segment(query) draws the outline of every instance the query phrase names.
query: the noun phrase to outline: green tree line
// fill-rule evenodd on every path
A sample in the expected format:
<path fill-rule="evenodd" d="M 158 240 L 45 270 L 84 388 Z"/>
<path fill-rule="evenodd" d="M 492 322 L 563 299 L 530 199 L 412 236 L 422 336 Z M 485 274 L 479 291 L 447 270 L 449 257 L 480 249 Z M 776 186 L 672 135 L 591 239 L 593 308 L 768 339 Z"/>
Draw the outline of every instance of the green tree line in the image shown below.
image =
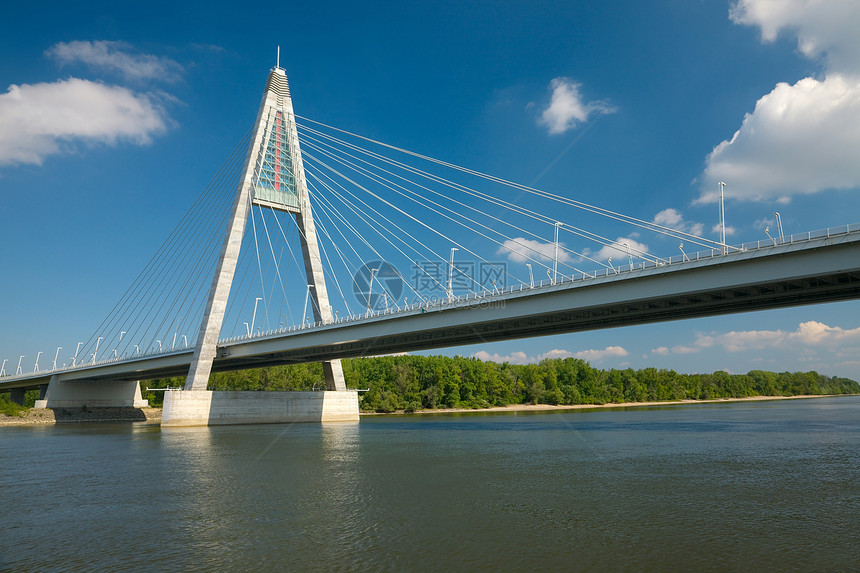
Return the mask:
<path fill-rule="evenodd" d="M 756 370 L 743 374 L 732 374 L 722 371 L 706 374 L 680 374 L 672 370 L 649 368 L 639 370 L 595 369 L 583 360 L 572 358 L 544 360 L 537 364 L 503 364 L 462 357 L 403 355 L 351 359 L 342 361 L 347 387 L 360 389 L 360 406 L 363 411 L 387 412 L 445 408 L 482 408 L 515 404 L 596 404 L 675 400 L 860 393 L 860 384 L 847 378 L 830 377 L 813 372 L 772 372 Z M 308 390 L 324 388 L 322 366 L 318 362 L 212 374 L 209 390 Z M 185 378 L 172 378 L 141 384 L 149 388 L 183 387 Z M 164 393 L 149 391 L 144 393 L 152 405 L 161 405 Z"/>

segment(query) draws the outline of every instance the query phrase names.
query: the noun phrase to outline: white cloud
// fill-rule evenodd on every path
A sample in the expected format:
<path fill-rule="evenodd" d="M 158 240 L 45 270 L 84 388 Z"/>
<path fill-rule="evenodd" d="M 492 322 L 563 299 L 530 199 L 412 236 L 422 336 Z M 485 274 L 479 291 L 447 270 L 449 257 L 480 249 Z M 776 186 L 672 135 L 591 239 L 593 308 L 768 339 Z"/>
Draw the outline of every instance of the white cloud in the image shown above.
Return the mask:
<path fill-rule="evenodd" d="M 75 78 L 50 83 L 11 85 L 5 94 L 0 94 L 0 156 L 0 166 L 24 163 L 41 164 L 45 157 L 58 153 L 73 151 L 77 143 L 96 143 L 115 145 L 120 142 L 129 142 L 140 145 L 150 143 L 152 136 L 166 131 L 169 120 L 166 113 L 153 96 L 134 92 L 124 87 L 111 86 Z"/>
<path fill-rule="evenodd" d="M 766 42 L 773 42 L 782 30 L 790 30 L 797 35 L 798 49 L 809 58 L 823 57 L 831 70 L 860 71 L 860 37 L 857 26 L 860 21 L 860 4 L 855 0 L 738 0 L 731 8 L 729 14 L 731 20 L 737 24 L 751 25 L 760 27 L 762 40 Z"/>
<path fill-rule="evenodd" d="M 555 242 L 544 242 L 519 237 L 506 240 L 496 253 L 500 255 L 507 255 L 510 260 L 516 262 L 524 262 L 532 260 L 543 260 L 550 261 L 554 260 L 555 252 Z M 564 243 L 559 243 L 558 256 L 558 261 L 563 263 L 572 260 L 569 254 L 564 248 Z"/>
<path fill-rule="evenodd" d="M 691 354 L 717 346 L 729 352 L 740 352 L 754 350 L 767 350 L 771 349 L 791 352 L 799 355 L 804 353 L 814 356 L 816 352 L 814 347 L 822 347 L 838 356 L 850 357 L 854 355 L 853 349 L 847 352 L 845 346 L 860 344 L 860 327 L 853 329 L 843 329 L 839 327 L 832 327 L 816 321 L 810 321 L 799 324 L 797 330 L 790 332 L 780 330 L 766 330 L 732 331 L 720 334 L 716 333 L 707 334 L 698 333 L 692 345 L 678 346 L 671 348 L 671 354 Z M 654 354 L 667 355 L 665 347 L 651 350 Z"/>
<path fill-rule="evenodd" d="M 497 353 L 491 354 L 485 351 L 479 351 L 474 354 L 473 357 L 483 361 L 489 361 L 499 363 L 503 363 L 507 362 L 513 364 L 526 364 L 534 361 L 534 359 L 530 359 L 524 352 L 518 351 L 505 356 L 502 356 Z"/>
<path fill-rule="evenodd" d="M 701 236 L 703 232 L 703 225 L 700 223 L 696 223 L 685 221 L 681 213 L 673 208 L 667 208 L 657 213 L 653 219 L 653 223 L 689 234 Z"/>
<path fill-rule="evenodd" d="M 99 41 L 73 41 L 68 43 L 60 42 L 46 50 L 45 54 L 64 64 L 83 63 L 95 69 L 120 73 L 128 80 L 158 80 L 170 82 L 177 81 L 180 77 L 184 67 L 168 58 L 145 54 L 133 54 L 129 45 L 121 42 Z"/>
<path fill-rule="evenodd" d="M 633 239 L 628 237 L 618 237 L 613 244 L 604 246 L 600 250 L 593 254 L 589 254 L 589 256 L 599 261 L 607 261 L 611 256 L 613 259 L 613 266 L 617 266 L 628 260 L 628 254 L 635 258 L 643 253 L 647 253 L 649 249 L 648 246 Z"/>
<path fill-rule="evenodd" d="M 539 360 L 550 359 L 561 359 L 570 358 L 575 355 L 569 351 L 560 349 L 554 349 L 538 356 Z"/>
<path fill-rule="evenodd" d="M 537 363 L 545 359 L 554 359 L 577 358 L 592 362 L 600 362 L 606 358 L 617 357 L 623 357 L 628 355 L 628 351 L 619 346 L 609 346 L 602 350 L 598 350 L 594 349 L 577 352 L 572 352 L 561 349 L 554 349 L 535 357 L 531 357 L 519 350 L 503 356 L 497 353 L 492 354 L 486 351 L 480 351 L 473 354 L 473 357 L 483 361 L 490 361 L 498 363 L 524 364 Z"/>
<path fill-rule="evenodd" d="M 600 350 L 593 349 L 577 352 L 573 354 L 574 357 L 582 359 L 589 362 L 599 362 L 606 358 L 627 356 L 630 353 L 621 346 L 610 346 Z"/>
<path fill-rule="evenodd" d="M 576 82 L 569 78 L 560 77 L 553 79 L 550 83 L 550 88 L 552 92 L 551 100 L 547 108 L 543 111 L 538 123 L 549 128 L 549 134 L 560 134 L 574 128 L 577 124 L 586 122 L 592 114 L 608 114 L 616 112 L 616 108 L 608 104 L 605 100 L 584 102 L 580 93 L 581 84 Z"/>
<path fill-rule="evenodd" d="M 715 202 L 718 198 L 717 181 L 726 181 L 725 196 L 746 200 L 784 199 L 796 194 L 807 194 L 833 188 L 851 188 L 860 185 L 860 164 L 856 152 L 860 147 L 860 77 L 832 74 L 822 81 L 807 77 L 793 85 L 781 83 L 770 93 L 759 99 L 753 112 L 745 116 L 741 126 L 731 139 L 718 144 L 708 156 L 698 203 Z"/>
<path fill-rule="evenodd" d="M 860 165 L 853 150 L 860 148 L 860 36 L 857 32 L 857 24 L 860 20 L 860 3 L 855 0 L 738 0 L 730 9 L 729 16 L 736 24 L 760 27 L 762 41 L 771 42 L 783 31 L 796 35 L 799 51 L 808 58 L 821 59 L 827 75 L 822 79 L 808 77 L 793 84 L 780 83 L 768 94 L 759 99 L 753 112 L 746 115 L 741 125 L 732 138 L 717 145 L 708 157 L 702 177 L 699 203 L 715 202 L 717 197 L 716 183 L 725 180 L 727 196 L 744 200 L 774 200 L 785 204 L 793 195 L 814 193 L 829 189 L 848 189 L 860 186 Z"/>
<path fill-rule="evenodd" d="M 668 348 L 664 346 L 660 346 L 662 347 L 655 348 L 651 350 L 652 353 L 658 355 L 663 356 L 667 356 L 670 352 Z"/>

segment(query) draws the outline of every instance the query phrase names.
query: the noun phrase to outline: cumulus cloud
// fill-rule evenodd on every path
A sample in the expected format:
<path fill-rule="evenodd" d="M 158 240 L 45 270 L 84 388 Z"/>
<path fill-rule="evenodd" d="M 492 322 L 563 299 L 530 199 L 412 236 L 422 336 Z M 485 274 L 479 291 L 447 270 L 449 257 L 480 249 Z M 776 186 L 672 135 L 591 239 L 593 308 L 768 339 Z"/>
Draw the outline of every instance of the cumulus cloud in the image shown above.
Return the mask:
<path fill-rule="evenodd" d="M 581 351 L 574 353 L 573 356 L 589 362 L 600 362 L 606 358 L 615 357 L 623 357 L 629 354 L 627 350 L 620 346 L 609 346 L 601 350 L 593 349 Z"/>
<path fill-rule="evenodd" d="M 785 203 L 794 195 L 815 193 L 827 189 L 852 188 L 860 186 L 860 165 L 853 150 L 860 148 L 860 36 L 857 32 L 857 23 L 860 19 L 860 4 L 854 0 L 739 0 L 731 7 L 729 15 L 734 23 L 760 27 L 763 42 L 774 41 L 783 30 L 796 35 L 800 52 L 809 58 L 821 59 L 827 73 L 823 80 L 809 77 L 792 84 L 780 83 L 769 93 L 759 99 L 752 113 L 747 114 L 732 138 L 717 145 L 707 158 L 701 182 L 700 204 L 717 201 L 717 182 L 726 181 L 726 196 L 744 200 L 774 200 Z"/>
<path fill-rule="evenodd" d="M 667 208 L 657 213 L 653 219 L 653 223 L 668 228 L 697 236 L 701 236 L 703 232 L 703 224 L 685 221 L 682 214 L 674 208 Z"/>
<path fill-rule="evenodd" d="M 45 157 L 58 153 L 73 151 L 77 143 L 114 145 L 121 142 L 128 142 L 140 145 L 151 143 L 152 136 L 166 131 L 169 119 L 155 96 L 137 93 L 123 87 L 106 85 L 82 79 L 71 78 L 51 83 L 12 85 L 5 94 L 0 94 L 0 153 L 0 165 L 29 164 L 41 164 Z"/>
<path fill-rule="evenodd" d="M 860 344 L 860 327 L 853 329 L 845 329 L 838 327 L 833 327 L 817 321 L 809 321 L 799 324 L 795 331 L 771 330 L 732 331 L 725 333 L 697 334 L 693 344 L 673 347 L 670 351 L 664 347 L 653 349 L 652 353 L 660 355 L 696 353 L 714 347 L 720 347 L 729 352 L 772 349 L 785 350 L 797 353 L 812 352 L 815 347 L 822 347 L 839 355 L 841 346 Z"/>
<path fill-rule="evenodd" d="M 529 358 L 525 352 L 518 351 L 505 356 L 500 355 L 496 353 L 491 354 L 485 351 L 479 351 L 473 355 L 473 357 L 483 361 L 489 361 L 498 363 L 525 364 L 530 362 L 534 362 L 534 360 Z"/>
<path fill-rule="evenodd" d="M 68 43 L 60 42 L 45 51 L 46 55 L 53 58 L 62 64 L 82 63 L 94 69 L 121 74 L 128 80 L 157 80 L 170 82 L 177 81 L 181 76 L 183 68 L 180 64 L 168 58 L 145 54 L 133 53 L 131 46 L 122 42 L 98 41 L 73 41 Z"/>
<path fill-rule="evenodd" d="M 507 256 L 512 262 L 524 262 L 532 260 L 543 260 L 550 261 L 554 260 L 555 252 L 555 242 L 544 242 L 518 237 L 506 240 L 499 249 L 497 254 Z M 569 253 L 564 247 L 564 243 L 559 242 L 558 261 L 563 263 L 571 260 Z"/>
<path fill-rule="evenodd" d="M 599 362 L 607 358 L 618 357 L 623 357 L 628 355 L 628 351 L 619 346 L 609 346 L 602 350 L 595 349 L 573 352 L 561 349 L 554 349 L 540 355 L 530 357 L 525 352 L 517 351 L 504 356 L 497 353 L 491 353 L 484 351 L 477 352 L 472 356 L 480 360 L 501 363 L 522 364 L 537 363 L 545 359 L 554 359 L 577 358 L 591 362 Z"/>
<path fill-rule="evenodd" d="M 717 202 L 718 197 L 717 181 L 726 181 L 725 196 L 748 200 L 787 200 L 791 195 L 813 193 L 826 189 L 855 187 L 860 185 L 860 165 L 856 151 L 860 146 L 860 75 L 855 77 L 832 74 L 823 80 L 805 78 L 792 85 L 780 83 L 768 94 L 759 99 L 753 112 L 746 115 L 741 125 L 732 138 L 717 145 L 707 158 L 699 203 Z"/>
<path fill-rule="evenodd" d="M 604 246 L 598 251 L 593 253 L 589 252 L 587 255 L 599 261 L 607 261 L 610 257 L 617 261 L 627 260 L 628 256 L 636 257 L 642 254 L 648 253 L 649 249 L 647 245 L 629 237 L 618 237 L 613 244 Z"/>
<path fill-rule="evenodd" d="M 607 114 L 614 113 L 617 109 L 604 100 L 585 102 L 580 92 L 581 84 L 576 82 L 569 78 L 560 77 L 552 80 L 549 87 L 552 91 L 550 103 L 542 112 L 539 120 L 539 124 L 546 126 L 551 134 L 560 134 L 574 128 L 579 123 L 584 123 L 594 114 Z"/>
<path fill-rule="evenodd" d="M 857 24 L 860 20 L 860 4 L 854 0 L 738 0 L 730 9 L 729 16 L 733 23 L 760 27 L 763 42 L 773 42 L 784 29 L 796 33 L 799 51 L 809 58 L 824 58 L 829 68 L 833 70 L 860 70 L 860 40 L 857 33 Z"/>

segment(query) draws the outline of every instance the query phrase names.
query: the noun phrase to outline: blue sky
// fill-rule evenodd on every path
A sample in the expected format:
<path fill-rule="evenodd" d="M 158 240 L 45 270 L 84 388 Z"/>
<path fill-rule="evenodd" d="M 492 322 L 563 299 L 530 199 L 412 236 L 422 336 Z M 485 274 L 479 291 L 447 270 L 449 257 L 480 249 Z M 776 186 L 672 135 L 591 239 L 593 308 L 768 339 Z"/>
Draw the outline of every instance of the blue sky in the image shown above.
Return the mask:
<path fill-rule="evenodd" d="M 38 351 L 43 369 L 62 345 L 62 357 L 99 324 L 253 122 L 264 84 L 279 44 L 297 114 L 402 147 L 579 200 L 717 238 L 716 182 L 725 180 L 729 243 L 764 240 L 778 210 L 787 235 L 860 221 L 860 41 L 856 32 L 860 6 L 854 0 L 628 1 L 613 2 L 256 3 L 252 7 L 213 3 L 90 4 L 82 8 L 54 2 L 6 7 L 0 29 L 0 322 L 0 357 L 31 371 Z M 860 379 L 860 303 L 850 302 L 515 341 L 449 351 L 499 360 L 527 361 L 549 356 L 578 356 L 599 367 L 672 368 L 681 371 L 813 370 Z M 677 244 L 628 235 L 660 256 L 677 255 Z"/>

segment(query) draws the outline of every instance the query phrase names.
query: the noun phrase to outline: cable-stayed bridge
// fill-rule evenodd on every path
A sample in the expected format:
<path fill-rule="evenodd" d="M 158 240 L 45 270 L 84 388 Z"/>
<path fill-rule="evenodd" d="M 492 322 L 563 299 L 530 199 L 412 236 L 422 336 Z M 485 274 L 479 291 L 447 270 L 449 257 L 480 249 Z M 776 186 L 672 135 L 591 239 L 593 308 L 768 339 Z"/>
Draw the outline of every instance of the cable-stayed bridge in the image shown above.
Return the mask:
<path fill-rule="evenodd" d="M 169 392 L 167 402 L 206 395 L 209 372 L 309 361 L 323 361 L 329 395 L 350 395 L 348 409 L 357 403 L 343 381 L 340 358 L 407 351 L 856 298 L 860 296 L 860 225 L 784 237 L 781 229 L 765 241 L 738 246 L 708 239 L 694 228 L 672 228 L 470 170 L 352 134 L 294 114 L 285 73 L 277 66 L 270 74 L 257 120 L 167 240 L 89 339 L 68 346 L 62 360 L 59 347 L 49 368 L 29 367 L 5 361 L 0 369 L 0 390 L 45 389 L 42 405 L 101 404 L 139 402 L 139 380 L 187 375 L 186 393 Z M 200 419 L 213 416 L 211 396 Z M 659 257 L 657 248 L 678 254 Z"/>

